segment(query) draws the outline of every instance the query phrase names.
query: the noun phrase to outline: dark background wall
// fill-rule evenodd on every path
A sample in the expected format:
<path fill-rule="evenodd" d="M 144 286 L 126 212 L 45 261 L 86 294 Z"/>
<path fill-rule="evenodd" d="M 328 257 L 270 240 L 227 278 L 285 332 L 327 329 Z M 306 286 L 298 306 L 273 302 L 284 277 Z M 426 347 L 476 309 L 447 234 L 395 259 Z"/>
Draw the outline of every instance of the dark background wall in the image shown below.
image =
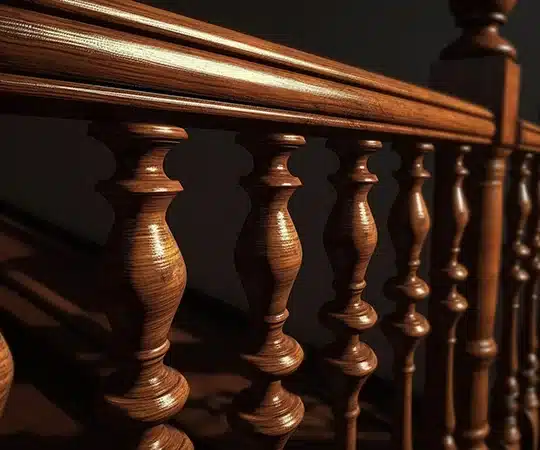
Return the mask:
<path fill-rule="evenodd" d="M 271 2 L 198 0 L 194 1 L 146 0 L 146 3 L 328 57 L 418 84 L 426 84 L 430 62 L 435 61 L 439 51 L 457 35 L 445 1 L 399 0 L 314 2 L 302 0 L 275 0 Z M 109 177 L 115 167 L 109 150 L 86 136 L 87 122 L 3 116 L 0 121 L 0 129 L 3 139 L 3 170 L 0 179 L 0 197 L 73 232 L 99 242 L 104 241 L 113 217 L 109 206 L 93 189 L 97 181 Z M 233 266 L 233 251 L 237 236 L 249 208 L 249 201 L 237 182 L 239 177 L 249 172 L 252 163 L 246 151 L 234 144 L 234 136 L 230 133 L 189 130 L 191 139 L 169 154 L 166 165 L 170 177 L 180 179 L 185 189 L 174 202 L 169 212 L 170 225 L 179 242 L 188 266 L 189 286 L 242 308 L 246 307 L 244 296 Z M 332 297 L 330 270 L 322 243 L 322 232 L 335 196 L 325 177 L 337 169 L 337 160 L 320 139 L 314 139 L 291 159 L 291 170 L 303 180 L 304 186 L 292 199 L 290 208 L 304 247 L 304 262 L 290 302 L 289 331 L 304 341 L 319 345 L 327 341 L 329 334 L 316 322 L 319 306 Z M 379 176 L 380 182 L 371 195 L 371 205 L 380 230 L 380 242 L 370 267 L 365 298 L 373 303 L 381 316 L 393 309 L 393 305 L 382 296 L 382 284 L 393 272 L 393 251 L 386 232 L 386 218 L 397 188 L 390 174 L 399 163 L 386 147 L 380 154 L 372 158 L 371 169 Z M 540 53 L 540 3 L 521 0 L 503 31 L 517 47 L 523 68 L 521 116 L 535 121 L 540 97 L 540 63 L 538 57 Z M 378 328 L 365 336 L 374 347 L 380 359 L 379 375 L 388 376 L 392 354 Z M 428 181 L 425 192 L 429 199 L 430 185 Z"/>

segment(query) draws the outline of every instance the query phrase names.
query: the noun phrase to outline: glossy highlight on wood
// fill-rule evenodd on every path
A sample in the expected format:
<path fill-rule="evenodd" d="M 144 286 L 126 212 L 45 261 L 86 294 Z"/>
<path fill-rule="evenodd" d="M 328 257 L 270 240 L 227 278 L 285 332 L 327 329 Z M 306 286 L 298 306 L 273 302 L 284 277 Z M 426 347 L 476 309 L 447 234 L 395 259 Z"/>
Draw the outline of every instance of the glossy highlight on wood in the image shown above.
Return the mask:
<path fill-rule="evenodd" d="M 373 307 L 361 298 L 366 285 L 365 277 L 369 262 L 377 244 L 377 228 L 368 201 L 368 194 L 372 187 L 379 179 L 369 171 L 368 160 L 370 155 L 383 147 L 380 141 L 345 139 L 328 141 L 327 146 L 336 152 L 340 160 L 340 170 L 330 178 L 337 192 L 337 200 L 329 217 L 324 235 L 325 245 L 334 273 L 334 283 L 335 298 L 323 306 L 320 312 L 320 319 L 335 335 L 335 340 L 323 350 L 323 356 L 329 368 L 330 376 L 328 381 L 334 393 L 335 448 L 343 450 L 357 450 L 357 422 L 360 411 L 358 399 L 361 389 L 368 377 L 377 367 L 377 357 L 371 348 L 359 339 L 360 333 L 374 326 L 378 317 Z"/>
<path fill-rule="evenodd" d="M 491 128 L 491 113 L 465 104 L 466 112 L 424 103 L 338 82 L 314 77 L 206 51 L 52 16 L 0 4 L 0 69 L 8 72 L 16 68 L 17 73 L 43 76 L 77 82 L 84 81 L 118 87 L 134 88 L 166 94 L 179 94 L 272 107 L 365 120 L 386 122 L 403 126 L 422 126 L 428 129 L 468 134 L 484 133 Z"/>
<path fill-rule="evenodd" d="M 147 31 L 150 35 L 181 43 L 191 43 L 210 50 L 233 55 L 239 58 L 253 60 L 273 66 L 286 68 L 324 78 L 336 80 L 401 97 L 487 117 L 491 116 L 488 111 L 470 103 L 427 89 L 324 58 L 250 36 L 238 32 L 129 0 L 117 0 L 113 3 L 109 0 L 27 0 L 28 3 L 50 7 L 57 14 L 63 11 L 78 15 L 83 20 L 91 18 L 109 26 L 113 24 L 121 25 L 135 31 L 135 35 Z"/>
<path fill-rule="evenodd" d="M 523 287 L 530 277 L 524 266 L 530 254 L 530 250 L 525 243 L 525 233 L 531 209 L 531 201 L 528 190 L 530 171 L 529 163 L 532 155 L 524 152 L 514 152 L 511 157 L 510 180 L 510 187 L 506 203 L 507 242 L 505 248 L 504 268 L 506 282 L 503 289 L 502 312 L 503 327 L 504 331 L 501 335 L 500 354 L 498 361 L 493 410 L 494 414 L 493 423 L 493 439 L 496 445 L 508 450 L 518 450 L 520 446 L 520 434 L 517 421 L 519 392 L 518 375 L 518 368 L 519 316 Z"/>
<path fill-rule="evenodd" d="M 396 311 L 384 318 L 382 327 L 394 350 L 394 382 L 396 386 L 396 403 L 395 420 L 393 426 L 393 444 L 396 449 L 413 450 L 412 395 L 415 351 L 421 341 L 430 331 L 430 325 L 427 319 L 416 310 L 416 303 L 427 298 L 430 291 L 428 285 L 417 273 L 421 263 L 421 252 L 430 228 L 430 217 L 422 192 L 424 181 L 431 176 L 423 164 L 425 154 L 434 150 L 433 144 L 410 141 L 398 142 L 393 145 L 401 157 L 401 168 L 394 174 L 399 186 L 399 191 L 392 207 L 388 221 L 388 228 L 395 250 L 397 275 L 386 283 L 385 288 L 388 297 L 396 302 Z"/>
<path fill-rule="evenodd" d="M 241 183 L 250 196 L 252 206 L 238 239 L 235 257 L 236 267 L 244 288 L 250 307 L 251 329 L 241 356 L 250 365 L 252 385 L 238 396 L 229 418 L 230 425 L 237 433 L 239 444 L 246 448 L 269 450 L 282 450 L 291 435 L 299 425 L 304 415 L 304 406 L 300 398 L 284 388 L 281 382 L 283 377 L 294 372 L 302 362 L 304 355 L 301 347 L 293 338 L 283 333 L 283 326 L 289 314 L 287 308 L 288 298 L 302 262 L 302 248 L 287 206 L 290 197 L 301 184 L 300 180 L 289 172 L 288 163 L 290 153 L 306 143 L 303 136 L 277 133 L 269 134 L 246 134 L 238 135 L 237 142 L 251 152 L 254 165 L 252 173 L 244 178 Z"/>
<path fill-rule="evenodd" d="M 186 268 L 178 246 L 167 225 L 165 215 L 169 204 L 182 188 L 179 182 L 168 179 L 163 169 L 163 161 L 170 148 L 188 137 L 183 129 L 160 124 L 132 123 L 92 123 L 89 134 L 106 144 L 116 155 L 117 169 L 111 180 L 99 184 L 99 189 L 112 205 L 115 213 L 115 220 L 104 250 L 101 268 L 103 288 L 107 298 L 104 303 L 113 333 L 113 356 L 117 364 L 116 371 L 106 380 L 104 389 L 105 405 L 104 414 L 109 420 L 108 424 L 119 435 L 118 440 L 128 447 L 140 450 L 191 450 L 194 446 L 184 433 L 164 423 L 181 410 L 189 394 L 189 385 L 180 373 L 164 364 L 163 360 L 169 348 L 168 333 L 186 284 Z"/>
<path fill-rule="evenodd" d="M 0 418 L 4 411 L 6 403 L 8 399 L 13 381 L 14 375 L 14 364 L 11 352 L 7 343 L 1 333 L 0 336 Z"/>
<path fill-rule="evenodd" d="M 469 208 L 463 188 L 463 182 L 468 173 L 464 161 L 465 157 L 471 150 L 470 146 L 441 146 L 436 153 L 433 240 L 436 244 L 436 249 L 431 252 L 431 269 L 432 291 L 429 307 L 429 320 L 432 327 L 432 333 L 427 339 L 428 354 L 426 364 L 431 373 L 426 379 L 426 391 L 424 403 L 424 411 L 425 423 L 423 440 L 431 450 L 457 450 L 454 435 L 455 427 L 454 380 L 456 329 L 459 321 L 468 306 L 467 301 L 460 291 L 462 285 L 468 274 L 466 267 L 459 262 L 462 238 L 470 216 Z M 450 201 L 452 214 L 450 219 L 447 208 Z M 447 168 L 454 167 L 453 171 Z"/>
<path fill-rule="evenodd" d="M 531 181 L 530 185 L 531 203 L 531 214 L 527 226 L 525 238 L 531 251 L 525 265 L 529 272 L 530 280 L 525 286 L 521 319 L 521 330 L 520 387 L 521 391 L 519 401 L 520 410 L 519 421 L 519 426 L 522 437 L 522 441 L 530 443 L 532 449 L 537 449 L 539 444 L 539 402 L 537 390 L 538 376 L 538 307 L 540 283 L 540 178 L 538 157 L 534 156 L 531 161 Z"/>

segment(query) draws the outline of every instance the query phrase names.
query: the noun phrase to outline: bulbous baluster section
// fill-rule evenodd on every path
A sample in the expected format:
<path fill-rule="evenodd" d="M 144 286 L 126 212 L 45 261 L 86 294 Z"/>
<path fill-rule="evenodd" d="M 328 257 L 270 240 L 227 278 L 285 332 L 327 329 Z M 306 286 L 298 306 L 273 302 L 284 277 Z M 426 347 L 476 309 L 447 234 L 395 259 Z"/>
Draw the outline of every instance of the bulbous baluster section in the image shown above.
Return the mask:
<path fill-rule="evenodd" d="M 519 391 L 518 377 L 518 365 L 519 311 L 521 300 L 522 290 L 529 276 L 524 267 L 530 251 L 524 242 L 526 226 L 531 209 L 531 202 L 528 190 L 528 183 L 530 176 L 530 170 L 529 165 L 530 155 L 520 152 L 514 152 L 511 156 L 510 185 L 506 203 L 507 215 L 507 228 L 508 232 L 504 263 L 505 281 L 503 288 L 502 313 L 503 327 L 504 331 L 501 335 L 500 342 L 500 355 L 497 366 L 497 379 L 494 387 L 493 424 L 493 438 L 496 447 L 500 447 L 508 450 L 518 450 L 520 446 L 520 433 L 517 420 Z"/>
<path fill-rule="evenodd" d="M 413 450 L 412 421 L 412 395 L 415 351 L 419 343 L 430 331 L 429 321 L 416 310 L 416 303 L 425 299 L 429 294 L 429 285 L 416 274 L 422 262 L 420 258 L 424 243 L 430 228 L 430 217 L 422 192 L 424 181 L 431 176 L 423 165 L 424 155 L 434 150 L 434 145 L 407 141 L 399 143 L 396 148 L 401 156 L 402 164 L 396 175 L 399 186 L 399 190 L 388 219 L 388 228 L 396 253 L 396 261 L 397 275 L 386 283 L 385 287 L 386 295 L 396 302 L 396 311 L 385 317 L 382 324 L 384 332 L 394 348 L 394 382 L 397 387 L 395 419 L 393 433 L 394 449 Z"/>
<path fill-rule="evenodd" d="M 11 352 L 7 343 L 1 333 L 0 335 L 0 417 L 3 414 L 9 395 L 13 381 L 14 375 L 14 364 Z"/>
<path fill-rule="evenodd" d="M 486 56 L 497 54 L 502 54 L 514 59 L 516 58 L 516 51 L 512 44 L 499 34 L 500 27 L 505 23 L 509 14 L 516 5 L 517 0 L 450 0 L 450 7 L 458 27 L 462 28 L 462 34 L 458 39 L 443 50 L 441 54 L 441 59 L 459 59 Z"/>
<path fill-rule="evenodd" d="M 168 334 L 186 284 L 186 268 L 178 246 L 167 225 L 165 215 L 170 202 L 182 188 L 179 182 L 168 179 L 163 169 L 164 158 L 171 147 L 187 137 L 186 132 L 180 128 L 159 125 L 135 123 L 119 124 L 96 124 L 91 125 L 90 134 L 103 142 L 115 153 L 118 167 L 112 179 L 99 185 L 99 189 L 112 205 L 115 213 L 115 220 L 103 253 L 101 272 L 103 276 L 103 288 L 108 297 L 104 302 L 113 333 L 114 354 L 117 362 L 116 371 L 106 380 L 104 389 L 105 415 L 114 434 L 119 434 L 118 443 L 122 448 L 144 450 L 189 450 L 194 447 L 185 434 L 164 423 L 181 410 L 189 394 L 189 387 L 184 377 L 177 371 L 165 365 L 163 361 L 169 347 Z"/>
<path fill-rule="evenodd" d="M 520 404 L 522 408 L 519 423 L 524 442 L 530 442 L 533 449 L 537 449 L 539 444 L 539 401 L 537 392 L 538 372 L 538 358 L 537 354 L 538 348 L 538 303 L 540 292 L 540 176 L 537 156 L 532 159 L 533 165 L 531 185 L 531 200 L 532 212 L 528 222 L 526 237 L 531 251 L 527 264 L 530 276 L 530 280 L 525 287 L 523 304 L 521 342 L 521 377 L 520 381 L 521 391 Z"/>
<path fill-rule="evenodd" d="M 243 447 L 267 450 L 281 450 L 302 420 L 305 409 L 300 398 L 284 389 L 281 379 L 297 370 L 303 359 L 303 350 L 293 338 L 284 334 L 283 326 L 289 314 L 287 308 L 289 295 L 301 265 L 302 249 L 295 227 L 288 210 L 288 201 L 293 193 L 302 183 L 288 171 L 288 160 L 292 151 L 305 144 L 305 139 L 301 135 L 279 134 L 255 135 L 241 134 L 236 141 L 249 150 L 253 157 L 254 169 L 241 183 L 251 198 L 251 209 L 239 237 L 235 256 L 236 266 L 249 303 L 251 321 L 250 336 L 246 337 L 242 358 L 250 365 L 252 385 L 240 394 L 234 403 L 234 410 L 229 419 L 231 426 L 236 432 Z"/>
<path fill-rule="evenodd" d="M 355 450 L 357 438 L 357 421 L 360 411 L 358 399 L 361 388 L 377 365 L 376 355 L 368 345 L 360 341 L 359 334 L 373 326 L 378 318 L 374 309 L 361 298 L 366 285 L 365 276 L 372 255 L 377 243 L 377 228 L 368 201 L 368 194 L 373 186 L 379 179 L 369 171 L 367 164 L 370 156 L 382 147 L 381 143 L 374 140 L 328 140 L 327 147 L 334 149 L 340 160 L 340 169 L 331 179 L 337 193 L 337 199 L 328 221 L 324 236 L 325 245 L 334 273 L 334 282 L 335 298 L 323 306 L 320 312 L 320 321 L 335 333 L 335 340 L 322 352 L 330 374 L 329 382 L 334 392 L 335 449 Z"/>
<path fill-rule="evenodd" d="M 459 262 L 462 238 L 468 222 L 470 213 L 463 187 L 463 182 L 468 173 L 464 163 L 464 156 L 472 150 L 467 145 L 442 147 L 436 154 L 436 166 L 433 237 L 436 248 L 431 253 L 431 269 L 432 293 L 429 308 L 429 319 L 433 330 L 427 341 L 428 351 L 426 364 L 431 374 L 426 378 L 425 415 L 425 432 L 429 448 L 435 450 L 456 450 L 454 435 L 455 428 L 454 385 L 454 360 L 457 325 L 468 305 L 466 299 L 459 291 L 459 286 L 467 279 L 467 268 Z M 449 201 L 451 205 L 451 217 L 448 208 Z"/>

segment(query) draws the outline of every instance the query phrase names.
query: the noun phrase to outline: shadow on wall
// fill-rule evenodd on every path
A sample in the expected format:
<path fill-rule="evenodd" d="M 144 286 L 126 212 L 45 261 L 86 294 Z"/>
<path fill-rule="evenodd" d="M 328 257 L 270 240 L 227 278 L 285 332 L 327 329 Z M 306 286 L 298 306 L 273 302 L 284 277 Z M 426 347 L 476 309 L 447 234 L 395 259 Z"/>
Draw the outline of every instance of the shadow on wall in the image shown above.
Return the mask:
<path fill-rule="evenodd" d="M 144 2 L 313 52 L 412 82 L 424 83 L 428 76 L 430 62 L 436 60 L 439 50 L 457 34 L 444 2 L 380 0 L 376 2 L 341 1 L 332 8 L 311 2 L 280 0 L 263 4 L 246 0 L 182 2 L 147 0 Z M 114 169 L 113 157 L 105 147 L 86 136 L 87 122 L 3 116 L 0 121 L 0 128 L 3 138 L 3 174 L 0 178 L 0 198 L 13 203 L 39 216 L 99 242 L 103 241 L 112 221 L 112 212 L 104 199 L 94 191 L 96 181 L 110 177 Z M 247 307 L 233 264 L 233 249 L 249 207 L 248 197 L 238 185 L 238 179 L 250 171 L 251 159 L 247 151 L 234 144 L 234 134 L 214 131 L 188 130 L 190 139 L 171 152 L 166 162 L 168 175 L 181 181 L 185 188 L 169 209 L 169 223 L 179 242 L 188 266 L 189 286 L 243 308 Z M 303 265 L 293 292 L 288 330 L 302 340 L 316 344 L 325 343 L 330 336 L 317 322 L 317 312 L 321 305 L 332 297 L 330 268 L 322 243 L 322 232 L 336 195 L 325 177 L 337 169 L 337 158 L 325 148 L 323 140 L 313 139 L 291 158 L 291 171 L 305 183 L 291 199 L 290 209 L 304 247 Z M 373 188 L 370 201 L 379 229 L 379 244 L 368 272 L 365 298 L 374 304 L 381 317 L 394 307 L 382 294 L 383 283 L 394 274 L 393 251 L 386 229 L 386 217 L 396 192 L 396 184 L 390 173 L 398 166 L 398 158 L 386 148 L 371 158 L 371 169 L 381 181 Z M 536 58 L 540 44 L 540 28 L 536 26 L 540 4 L 522 0 L 511 17 L 505 33 L 517 46 L 524 69 L 524 90 L 529 94 L 522 98 L 522 117 L 535 120 L 540 84 L 533 82 L 540 77 L 540 64 Z M 389 377 L 391 353 L 377 326 L 365 336 L 380 357 L 378 374 Z M 429 200 L 432 182 L 428 182 L 424 191 Z M 432 167 L 430 155 L 426 164 L 428 169 Z M 421 358 L 417 367 L 422 374 Z"/>

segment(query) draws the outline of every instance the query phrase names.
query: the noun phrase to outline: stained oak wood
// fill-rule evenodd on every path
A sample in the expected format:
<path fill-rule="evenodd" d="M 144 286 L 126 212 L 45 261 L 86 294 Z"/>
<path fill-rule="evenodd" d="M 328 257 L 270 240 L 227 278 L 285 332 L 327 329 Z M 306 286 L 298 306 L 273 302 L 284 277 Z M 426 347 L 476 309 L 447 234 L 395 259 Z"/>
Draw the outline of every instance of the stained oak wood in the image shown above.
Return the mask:
<path fill-rule="evenodd" d="M 104 388 L 105 405 L 104 413 L 112 430 L 118 434 L 118 430 L 122 431 L 119 441 L 131 448 L 149 450 L 157 448 L 165 450 L 189 450 L 194 446 L 184 433 L 164 423 L 181 410 L 189 394 L 189 387 L 186 380 L 180 373 L 164 364 L 163 360 L 170 346 L 168 334 L 186 284 L 186 268 L 180 251 L 166 223 L 165 214 L 169 204 L 182 188 L 179 182 L 168 179 L 163 169 L 163 161 L 171 146 L 188 137 L 184 129 L 161 125 L 138 123 L 118 124 L 93 123 L 89 134 L 103 142 L 116 154 L 117 169 L 112 179 L 99 185 L 99 189 L 112 204 L 115 214 L 115 220 L 106 245 L 101 266 L 103 290 L 108 299 L 104 303 L 113 334 L 112 355 L 116 362 L 116 371 L 107 378 Z"/>
<path fill-rule="evenodd" d="M 462 247 L 463 263 L 469 271 L 465 286 L 469 307 L 461 322 L 456 351 L 456 445 L 461 450 L 487 450 L 486 438 L 489 434 L 490 367 L 497 355 L 497 345 L 494 338 L 494 323 L 499 295 L 499 279 L 502 247 L 503 199 L 506 159 L 510 151 L 516 148 L 519 121 L 520 69 L 512 46 L 500 36 L 500 24 L 505 21 L 515 3 L 514 1 L 469 1 L 455 0 L 450 5 L 458 26 L 462 28 L 462 35 L 441 52 L 439 61 L 432 65 L 430 87 L 459 96 L 488 108 L 496 114 L 496 130 L 492 146 L 474 146 L 468 160 L 470 175 L 465 182 L 465 191 L 470 205 L 470 220 L 465 232 Z"/>
<path fill-rule="evenodd" d="M 362 294 L 366 286 L 365 277 L 369 262 L 377 244 L 377 228 L 368 201 L 368 194 L 372 187 L 379 179 L 369 171 L 368 160 L 371 155 L 382 147 L 381 142 L 365 140 L 336 140 L 327 141 L 327 146 L 336 152 L 340 160 L 340 169 L 331 179 L 337 192 L 337 200 L 329 217 L 325 232 L 325 245 L 334 273 L 334 283 L 335 298 L 323 306 L 320 312 L 321 321 L 335 334 L 335 340 L 322 351 L 330 373 L 329 383 L 335 399 L 334 412 L 336 449 L 349 450 L 357 450 L 357 422 L 360 411 L 358 398 L 362 387 L 377 365 L 377 357 L 371 348 L 359 339 L 360 333 L 374 326 L 378 317 L 373 307 L 363 300 Z"/>
<path fill-rule="evenodd" d="M 455 437 L 458 449 L 477 450 L 487 450 L 485 441 L 490 431 L 488 412 L 489 408 L 489 371 L 497 353 L 497 344 L 494 338 L 494 322 L 497 305 L 498 287 L 501 258 L 503 215 L 503 186 L 508 150 L 491 147 L 474 147 L 467 162 L 470 174 L 465 183 L 465 192 L 468 199 L 471 213 L 469 223 L 465 231 L 463 245 L 463 261 L 469 272 L 466 282 L 466 289 L 469 308 L 465 314 L 464 327 L 459 336 L 457 358 L 457 395 L 456 409 L 457 429 Z"/>
<path fill-rule="evenodd" d="M 485 113 L 465 113 L 366 89 L 317 78 L 205 51 L 52 16 L 5 6 L 0 6 L 0 68 L 4 71 L 63 78 L 69 81 L 86 81 L 116 86 L 135 87 L 167 93 L 179 93 L 264 106 L 279 107 L 292 110 L 391 123 L 481 136 L 491 124 Z"/>
<path fill-rule="evenodd" d="M 109 118 L 114 121 L 119 117 L 137 120 L 153 118 L 157 121 L 170 120 L 178 116 L 178 120 L 203 128 L 216 128 L 236 130 L 244 128 L 250 124 L 260 127 L 263 123 L 287 125 L 294 132 L 305 131 L 307 127 L 312 134 L 325 137 L 339 133 L 343 130 L 370 131 L 375 134 L 385 135 L 390 134 L 421 136 L 461 142 L 489 143 L 495 127 L 489 120 L 484 121 L 485 134 L 475 136 L 444 131 L 379 122 L 261 107 L 246 104 L 232 103 L 146 92 L 136 90 L 23 76 L 3 73 L 0 77 L 0 92 L 4 97 L 1 106 L 4 113 L 48 116 L 84 119 Z"/>
<path fill-rule="evenodd" d="M 538 415 L 539 403 L 537 389 L 538 365 L 538 303 L 540 284 L 540 184 L 538 158 L 534 157 L 531 163 L 531 175 L 530 191 L 532 207 L 525 238 L 530 250 L 530 255 L 525 264 L 531 280 L 526 284 L 523 299 L 523 305 L 521 319 L 521 349 L 520 367 L 521 371 L 520 384 L 521 394 L 519 399 L 520 413 L 519 428 L 524 442 L 529 443 L 533 449 L 538 448 L 539 440 L 539 419 Z"/>
<path fill-rule="evenodd" d="M 524 150 L 536 153 L 540 151 L 540 126 L 524 120 L 520 120 L 520 128 L 519 137 L 520 135 L 519 148 L 520 150 Z"/>
<path fill-rule="evenodd" d="M 14 364 L 12 355 L 9 347 L 4 337 L 0 333 L 0 416 L 2 415 L 12 387 L 14 375 Z"/>
<path fill-rule="evenodd" d="M 388 281 L 385 287 L 387 296 L 396 302 L 395 311 L 383 319 L 382 327 L 393 348 L 394 354 L 394 382 L 396 386 L 396 405 L 393 435 L 393 444 L 396 449 L 413 450 L 413 433 L 412 396 L 415 352 L 420 342 L 430 331 L 430 325 L 427 319 L 416 310 L 416 303 L 427 298 L 430 291 L 428 285 L 417 273 L 421 263 L 421 252 L 430 227 L 430 217 L 422 192 L 424 181 L 431 176 L 423 164 L 425 154 L 434 150 L 433 144 L 409 141 L 393 144 L 401 157 L 401 165 L 395 176 L 398 182 L 399 190 L 391 210 L 388 222 L 388 228 L 395 250 L 397 275 Z"/>
<path fill-rule="evenodd" d="M 66 233 L 57 233 L 58 227 L 45 227 L 43 221 L 28 221 L 26 216 L 0 214 L 0 277 L 6 288 L 1 288 L 0 303 L 4 315 L 21 325 L 21 331 L 15 334 L 35 338 L 41 351 L 57 353 L 63 360 L 74 364 L 84 376 L 84 382 L 74 372 L 70 373 L 76 388 L 73 392 L 64 384 L 61 389 L 91 416 L 94 410 L 92 405 L 79 404 L 80 397 L 91 398 L 97 395 L 95 377 L 110 372 L 111 362 L 106 353 L 112 338 L 110 325 L 97 298 L 101 295 L 94 277 L 100 266 L 100 247 L 88 246 L 86 240 L 66 240 Z M 187 432 L 198 448 L 226 450 L 238 448 L 225 418 L 225 413 L 230 410 L 231 399 L 250 383 L 243 373 L 240 360 L 234 357 L 246 326 L 242 313 L 188 289 L 184 296 L 170 332 L 171 349 L 168 354 L 167 365 L 181 369 L 190 385 L 190 396 L 182 411 L 172 419 L 172 423 Z M 307 415 L 287 444 L 287 449 L 333 450 L 332 415 L 326 399 L 327 392 L 320 382 L 321 375 L 315 366 L 303 367 L 292 376 L 288 385 L 296 392 L 301 392 Z M 373 386 L 381 380 L 373 379 L 361 398 L 362 416 L 358 431 L 359 447 L 369 450 L 381 450 L 386 448 L 390 429 L 384 409 L 379 408 L 379 390 Z M 109 447 L 93 446 L 91 450 Z"/>
<path fill-rule="evenodd" d="M 516 152 L 511 156 L 510 185 L 506 203 L 507 235 L 503 264 L 506 282 L 503 289 L 504 294 L 501 309 L 503 330 L 500 340 L 500 355 L 497 366 L 497 379 L 494 387 L 495 391 L 493 409 L 494 413 L 493 426 L 493 438 L 497 445 L 508 450 L 516 450 L 520 448 L 520 441 L 521 437 L 517 420 L 519 392 L 518 375 L 518 367 L 519 315 L 523 289 L 529 277 L 525 264 L 530 254 L 530 250 L 525 243 L 525 233 L 531 209 L 531 201 L 528 189 L 530 174 L 530 164 L 531 154 L 522 152 Z"/>
<path fill-rule="evenodd" d="M 137 33 L 148 32 L 152 36 L 180 43 L 190 43 L 206 49 L 293 70 L 310 74 L 320 78 L 326 78 L 393 95 L 489 118 L 491 113 L 482 108 L 455 98 L 417 86 L 314 55 L 273 43 L 217 26 L 129 0 L 115 0 L 113 4 L 107 0 L 28 0 L 28 4 L 46 6 L 55 9 L 55 15 L 62 11 L 76 14 L 81 20 L 93 19 L 106 26 L 121 25 Z"/>
<path fill-rule="evenodd" d="M 287 164 L 291 152 L 304 145 L 306 140 L 301 136 L 284 134 L 253 135 L 239 134 L 237 141 L 252 153 L 254 164 L 253 172 L 241 181 L 250 197 L 252 206 L 239 237 L 235 257 L 236 267 L 244 288 L 250 307 L 251 327 L 241 357 L 250 364 L 252 385 L 238 396 L 235 403 L 235 411 L 230 414 L 230 423 L 242 442 L 250 448 L 260 448 L 270 450 L 281 450 L 304 417 L 304 405 L 298 396 L 287 391 L 282 385 L 282 378 L 294 372 L 300 365 L 304 356 L 302 348 L 293 338 L 283 333 L 283 326 L 288 316 L 287 304 L 292 287 L 301 265 L 302 249 L 295 227 L 287 208 L 289 198 L 301 184 L 300 180 L 289 172 Z"/>
<path fill-rule="evenodd" d="M 427 341 L 428 351 L 426 365 L 431 373 L 426 379 L 426 388 L 424 402 L 424 412 L 425 422 L 422 439 L 429 449 L 457 450 L 454 437 L 456 419 L 455 415 L 454 396 L 458 394 L 454 389 L 455 345 L 457 338 L 456 329 L 459 321 L 468 306 L 466 298 L 462 293 L 462 285 L 468 274 L 466 267 L 460 261 L 461 241 L 470 216 L 469 206 L 463 188 L 463 182 L 468 173 L 464 159 L 471 149 L 468 145 L 440 147 L 436 153 L 433 240 L 436 244 L 436 249 L 431 252 L 431 271 L 432 293 L 429 306 L 429 320 L 433 330 Z M 451 218 L 449 214 L 448 203 L 451 203 Z"/>

